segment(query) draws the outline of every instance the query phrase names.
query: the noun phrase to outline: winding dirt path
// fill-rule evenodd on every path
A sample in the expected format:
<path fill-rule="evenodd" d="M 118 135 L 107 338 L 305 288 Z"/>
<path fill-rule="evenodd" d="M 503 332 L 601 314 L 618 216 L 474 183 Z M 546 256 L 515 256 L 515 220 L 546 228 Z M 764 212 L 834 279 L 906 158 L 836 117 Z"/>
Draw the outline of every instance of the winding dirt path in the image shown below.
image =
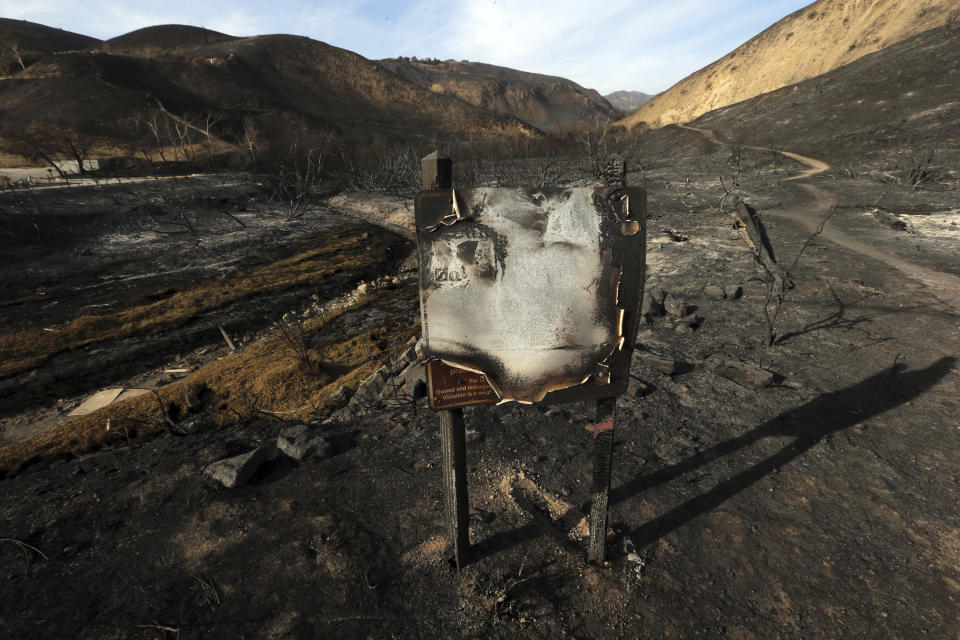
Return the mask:
<path fill-rule="evenodd" d="M 845 248 L 884 263 L 917 280 L 929 289 L 934 297 L 954 312 L 960 313 L 960 277 L 914 263 L 891 254 L 873 245 L 861 241 L 833 225 L 827 224 L 821 235 L 828 240 Z M 828 189 L 805 183 L 797 185 L 811 196 L 809 201 L 780 211 L 768 212 L 771 216 L 788 219 L 812 233 L 837 202 L 836 198 Z M 780 154 L 806 165 L 809 169 L 787 180 L 798 181 L 813 177 L 831 169 L 829 164 L 817 159 L 786 151 L 778 150 Z M 677 127 L 699 133 L 715 144 L 726 146 L 730 144 L 720 140 L 712 130 L 678 124 Z M 770 150 L 765 147 L 750 145 L 740 145 L 745 148 L 762 151 Z"/>

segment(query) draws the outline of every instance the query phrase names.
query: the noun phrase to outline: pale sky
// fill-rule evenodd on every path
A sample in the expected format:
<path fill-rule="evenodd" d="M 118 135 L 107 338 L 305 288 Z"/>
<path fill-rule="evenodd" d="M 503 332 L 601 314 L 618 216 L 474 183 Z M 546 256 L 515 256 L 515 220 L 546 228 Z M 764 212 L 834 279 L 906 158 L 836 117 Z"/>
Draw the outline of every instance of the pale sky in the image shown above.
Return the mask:
<path fill-rule="evenodd" d="M 304 1 L 296 0 L 249 1 L 127 0 L 0 0 L 0 17 L 28 20 L 102 39 L 114 37 L 142 27 L 160 24 L 190 24 L 238 36 L 283 33 L 307 36 L 352 51 L 370 59 L 405 56 L 478 61 L 567 78 L 603 94 L 622 89 L 656 93 L 666 89 L 689 74 L 723 56 L 780 19 L 811 3 L 804 0 L 556 0 L 549 2 L 524 2 L 517 0 L 412 0 L 404 3 L 375 0 Z"/>

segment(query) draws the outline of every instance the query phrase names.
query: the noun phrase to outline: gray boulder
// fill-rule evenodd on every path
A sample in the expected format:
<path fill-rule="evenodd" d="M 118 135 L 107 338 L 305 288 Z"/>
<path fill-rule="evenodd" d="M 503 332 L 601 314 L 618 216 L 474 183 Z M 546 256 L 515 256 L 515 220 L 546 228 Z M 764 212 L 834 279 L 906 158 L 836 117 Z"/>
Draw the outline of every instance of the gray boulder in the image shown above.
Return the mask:
<path fill-rule="evenodd" d="M 267 452 L 266 447 L 259 447 L 249 452 L 217 461 L 207 466 L 203 471 L 204 475 L 218 481 L 224 486 L 230 488 L 240 487 L 249 481 L 266 458 Z"/>
<path fill-rule="evenodd" d="M 322 458 L 331 456 L 334 451 L 333 445 L 305 424 L 300 424 L 281 430 L 277 440 L 277 448 L 291 458 L 300 461 L 312 456 Z"/>

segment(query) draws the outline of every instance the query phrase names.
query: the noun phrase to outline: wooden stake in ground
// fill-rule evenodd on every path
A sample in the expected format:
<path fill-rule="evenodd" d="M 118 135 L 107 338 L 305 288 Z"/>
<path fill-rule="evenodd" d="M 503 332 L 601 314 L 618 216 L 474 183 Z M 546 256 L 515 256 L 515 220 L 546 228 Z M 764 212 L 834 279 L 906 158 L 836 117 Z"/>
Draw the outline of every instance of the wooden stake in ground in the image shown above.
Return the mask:
<path fill-rule="evenodd" d="M 593 456 L 593 478 L 591 496 L 590 529 L 588 553 L 588 562 L 602 565 L 605 560 L 605 551 L 610 481 L 614 435 L 614 425 L 616 398 L 606 398 L 596 402 L 596 420 L 594 425 Z"/>
<path fill-rule="evenodd" d="M 469 538 L 469 502 L 466 469 L 465 425 L 462 408 L 440 410 L 441 450 L 445 511 L 448 539 L 452 542 L 455 566 L 459 569 L 466 565 L 470 545 Z"/>
<path fill-rule="evenodd" d="M 462 409 L 440 409 L 441 461 L 445 507 L 445 515 L 448 538 L 453 547 L 453 559 L 458 569 L 466 565 L 469 549 L 469 510 L 466 465 L 465 426 Z M 452 188 L 452 159 L 435 151 L 421 160 L 423 190 Z"/>

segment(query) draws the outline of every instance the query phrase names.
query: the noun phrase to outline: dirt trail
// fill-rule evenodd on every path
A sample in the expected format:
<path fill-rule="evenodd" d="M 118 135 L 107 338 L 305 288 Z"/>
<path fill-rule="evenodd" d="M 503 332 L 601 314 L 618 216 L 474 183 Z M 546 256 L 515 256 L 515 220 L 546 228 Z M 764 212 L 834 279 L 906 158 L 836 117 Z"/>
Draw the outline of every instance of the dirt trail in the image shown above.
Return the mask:
<path fill-rule="evenodd" d="M 944 305 L 960 314 L 960 277 L 919 265 L 891 254 L 877 247 L 857 239 L 839 229 L 834 225 L 827 224 L 822 233 L 823 237 L 843 247 L 884 263 L 919 281 L 931 290 L 932 294 Z M 814 231 L 838 200 L 826 189 L 810 184 L 798 185 L 811 196 L 809 202 L 768 214 L 776 217 L 791 220 L 810 232 Z M 778 149 L 778 153 L 808 166 L 807 170 L 787 180 L 795 181 L 810 178 L 830 169 L 830 165 L 823 161 Z M 699 133 L 718 145 L 730 146 L 717 137 L 715 131 L 679 124 L 678 127 Z M 770 150 L 765 147 L 750 145 L 741 145 L 745 148 L 761 151 Z"/>

